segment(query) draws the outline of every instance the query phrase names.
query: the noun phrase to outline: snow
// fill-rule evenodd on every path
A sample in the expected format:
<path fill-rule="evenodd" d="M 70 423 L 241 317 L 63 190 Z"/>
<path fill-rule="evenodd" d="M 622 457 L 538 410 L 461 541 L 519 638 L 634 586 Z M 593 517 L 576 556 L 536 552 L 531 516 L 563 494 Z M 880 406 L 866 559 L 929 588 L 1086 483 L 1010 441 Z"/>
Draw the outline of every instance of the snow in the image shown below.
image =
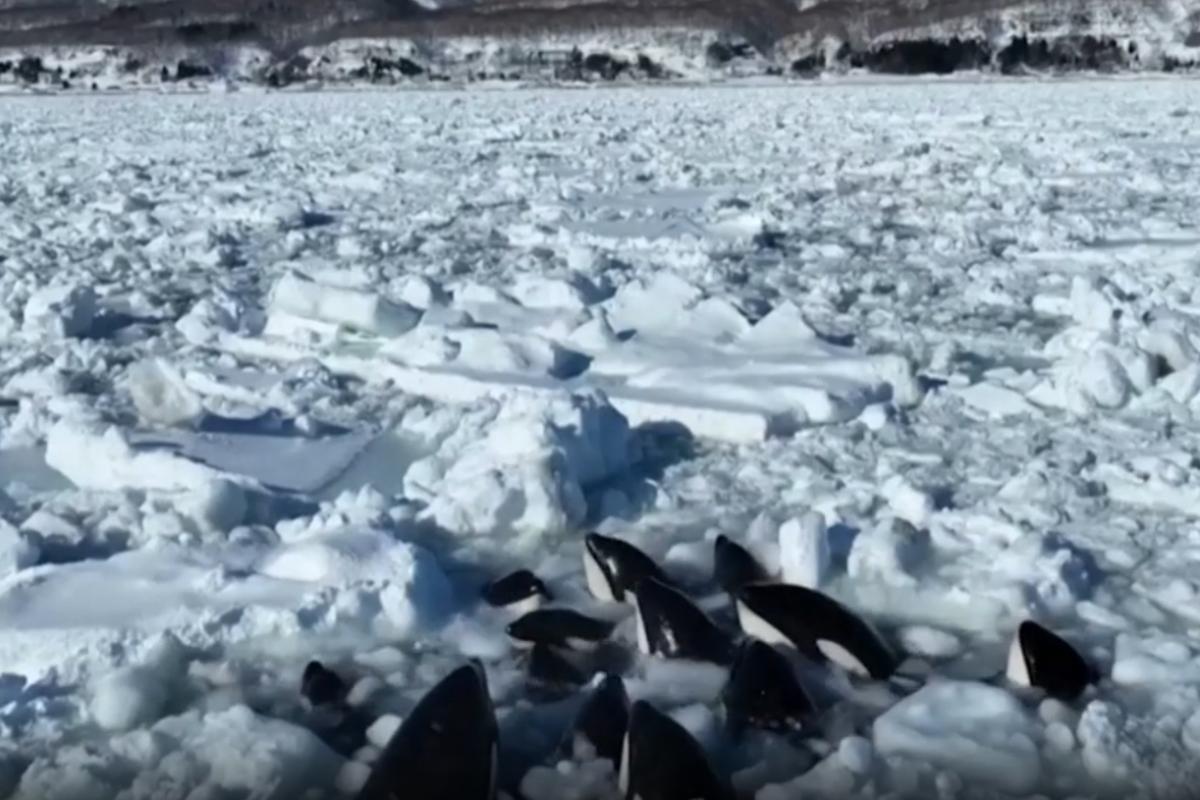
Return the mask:
<path fill-rule="evenodd" d="M 980 684 L 947 681 L 928 684 L 913 695 L 899 702 L 874 722 L 874 744 L 883 755 L 915 759 L 949 769 L 966 779 L 996 787 L 1013 794 L 1029 794 L 1036 788 L 1041 774 L 1041 762 L 1034 738 L 1035 730 L 1019 701 L 1003 689 Z"/>
<path fill-rule="evenodd" d="M 172 694 L 171 683 L 180 672 L 183 655 L 179 641 L 168 635 L 155 645 L 142 663 L 114 670 L 102 676 L 94 687 L 91 707 L 92 717 L 101 728 L 112 731 L 123 731 L 151 724 L 159 718 Z"/>
<path fill-rule="evenodd" d="M 222 478 L 221 473 L 205 466 L 167 451 L 138 452 L 133 448 L 121 428 L 63 419 L 54 425 L 46 437 L 46 462 L 67 477 L 77 486 L 102 490 L 116 491 L 129 488 L 138 489 L 181 490 L 205 486 Z"/>
<path fill-rule="evenodd" d="M 568 91 L 230 94 L 4 99 L 0 219 L 0 797 L 346 797 L 424 691 L 468 655 L 483 660 L 501 723 L 507 792 L 534 798 L 615 796 L 611 764 L 561 762 L 551 753 L 576 701 L 532 703 L 502 613 L 479 602 L 479 587 L 520 567 L 536 572 L 561 604 L 617 623 L 605 668 L 621 669 L 631 697 L 654 701 L 700 736 L 718 768 L 762 800 L 791 797 L 1180 797 L 1200 780 L 1200 651 L 1195 564 L 1200 545 L 1197 172 L 1191 80 L 817 82 L 806 86 Z M 722 533 L 750 548 L 771 574 L 827 592 L 870 622 L 906 660 L 894 682 L 870 683 L 798 664 L 823 712 L 802 744 L 755 735 L 733 742 L 720 722 L 727 668 L 637 656 L 631 619 L 587 594 L 579 546 L 586 530 L 625 538 L 657 560 L 720 625 L 732 624 L 728 598 L 711 588 L 712 542 Z M 1032 617 L 1077 643 L 1101 679 L 1072 705 L 1017 691 L 999 679 L 1014 629 Z M 300 701 L 300 674 L 318 658 L 352 687 L 342 729 Z"/>

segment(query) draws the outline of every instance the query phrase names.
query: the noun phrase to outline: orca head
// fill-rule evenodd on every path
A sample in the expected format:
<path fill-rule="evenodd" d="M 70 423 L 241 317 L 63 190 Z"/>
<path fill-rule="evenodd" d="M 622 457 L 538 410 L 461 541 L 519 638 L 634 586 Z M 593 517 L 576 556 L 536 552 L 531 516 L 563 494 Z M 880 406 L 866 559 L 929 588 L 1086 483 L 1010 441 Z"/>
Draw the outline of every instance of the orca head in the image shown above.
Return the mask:
<path fill-rule="evenodd" d="M 722 701 L 725 709 L 727 726 L 736 737 L 746 726 L 780 732 L 798 730 L 812 717 L 814 706 L 811 698 L 800 682 L 788 658 L 770 645 L 757 639 L 747 639 L 739 650 L 731 671 L 730 677 L 722 693 Z"/>
<path fill-rule="evenodd" d="M 733 794 L 729 785 L 717 774 L 702 747 L 684 727 L 646 701 L 637 701 L 631 709 L 627 734 L 624 741 L 620 777 L 621 789 L 626 798 L 638 798 L 642 800 L 667 800 L 673 798 L 687 798 L 691 800 L 732 800 Z"/>
<path fill-rule="evenodd" d="M 568 757 L 579 759 L 590 758 L 603 758 L 612 761 L 616 772 L 620 771 L 623 746 L 628 724 L 630 702 L 622 679 L 616 675 L 606 675 L 589 693 L 575 718 L 564 742 L 563 750 Z"/>
<path fill-rule="evenodd" d="M 735 608 L 739 626 L 746 635 L 772 645 L 791 646 L 811 655 L 806 631 L 796 631 L 789 611 L 783 603 L 778 593 L 762 590 L 758 585 L 743 585 L 735 595 Z"/>
<path fill-rule="evenodd" d="M 388 742 L 358 796 L 358 800 L 391 800 L 398 797 L 457 798 L 464 800 L 495 800 L 498 760 L 498 728 L 484 670 L 479 662 L 473 660 L 453 671 L 424 695 Z"/>
<path fill-rule="evenodd" d="M 525 613 L 537 609 L 545 602 L 553 599 L 551 594 L 543 582 L 533 573 L 526 569 L 520 569 L 496 580 L 483 587 L 481 594 L 486 603 L 494 607 L 505 609 L 518 613 Z"/>
<path fill-rule="evenodd" d="M 733 653 L 732 639 L 717 627 L 705 613 L 680 591 L 654 578 L 643 578 L 634 589 L 634 597 L 639 647 L 644 654 L 670 658 L 676 658 L 725 664 L 729 663 Z"/>
<path fill-rule="evenodd" d="M 1006 675 L 1009 681 L 1018 686 L 1040 688 L 1053 697 L 1067 702 L 1075 700 L 1096 677 L 1094 670 L 1077 650 L 1067 641 L 1047 628 L 1031 620 L 1020 623 L 1009 650 Z"/>
<path fill-rule="evenodd" d="M 740 625 L 745 633 L 771 644 L 790 645 L 809 658 L 821 662 L 831 662 L 854 674 L 882 681 L 891 676 L 899 664 L 899 660 L 889 646 L 870 624 L 836 600 L 816 590 L 789 584 L 747 584 L 736 593 L 736 606 Z"/>
<path fill-rule="evenodd" d="M 762 582 L 769 579 L 767 572 L 750 551 L 723 534 L 717 536 L 714 545 L 714 582 L 728 593 L 732 594 L 746 584 Z"/>
<path fill-rule="evenodd" d="M 570 609 L 555 608 L 531 611 L 508 625 L 506 631 L 510 638 L 520 646 L 529 646 L 540 643 L 575 649 L 591 649 L 611 635 L 614 624 L 608 621 L 594 618 Z"/>
<path fill-rule="evenodd" d="M 635 546 L 623 540 L 592 533 L 585 537 L 583 555 L 586 581 L 590 592 L 599 599 L 606 601 L 630 602 L 629 594 L 640 578 L 651 577 L 668 582 L 660 567 L 647 555 Z"/>
<path fill-rule="evenodd" d="M 533 646 L 529 659 L 528 672 L 530 683 L 539 690 L 553 694 L 572 690 L 587 683 L 587 677 L 582 670 L 552 646 L 542 643 L 538 643 Z"/>
<path fill-rule="evenodd" d="M 313 660 L 306 665 L 301 681 L 301 695 L 314 707 L 335 704 L 345 696 L 347 689 L 345 683 L 339 675 L 325 667 L 321 662 Z"/>

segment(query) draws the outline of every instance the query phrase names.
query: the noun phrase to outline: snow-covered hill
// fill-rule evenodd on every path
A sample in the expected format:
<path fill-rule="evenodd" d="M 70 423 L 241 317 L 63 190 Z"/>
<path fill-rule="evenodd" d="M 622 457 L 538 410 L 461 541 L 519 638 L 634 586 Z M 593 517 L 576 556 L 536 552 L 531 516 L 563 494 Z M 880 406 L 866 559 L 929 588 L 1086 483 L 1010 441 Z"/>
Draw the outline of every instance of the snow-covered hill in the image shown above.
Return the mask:
<path fill-rule="evenodd" d="M 224 6 L 215 0 L 181 0 L 168 4 L 12 4 L 0 13 L 0 79 L 13 84 L 74 85 L 141 84 L 209 76 L 281 84 L 311 81 L 337 81 L 705 79 L 748 74 L 800 74 L 857 68 L 890 73 L 943 73 L 957 71 L 1168 70 L 1195 65 L 1200 47 L 1200 1 L 1180 0 L 1014 2 L 1010 0 L 815 0 L 792 4 L 783 0 L 758 0 L 732 8 L 695 0 L 659 0 L 627 4 L 488 1 L 437 8 L 361 0 L 339 4 L 337 13 L 301 0 L 266 5 Z"/>

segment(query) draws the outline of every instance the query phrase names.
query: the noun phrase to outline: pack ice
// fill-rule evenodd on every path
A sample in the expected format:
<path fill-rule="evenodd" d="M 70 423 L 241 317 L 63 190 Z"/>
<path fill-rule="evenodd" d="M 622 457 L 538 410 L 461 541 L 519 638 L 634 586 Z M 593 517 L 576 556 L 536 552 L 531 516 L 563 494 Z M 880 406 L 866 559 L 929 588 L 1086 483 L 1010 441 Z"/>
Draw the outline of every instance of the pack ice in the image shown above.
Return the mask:
<path fill-rule="evenodd" d="M 1197 635 L 1200 363 L 1197 86 L 1193 80 L 1088 78 L 1057 80 L 866 81 L 852 78 L 799 85 L 558 90 L 260 93 L 6 98 L 0 122 L 0 798 L 352 798 L 421 696 L 467 657 L 481 659 L 499 723 L 499 792 L 532 800 L 619 797 L 615 765 L 558 747 L 596 671 L 620 672 L 631 697 L 663 709 L 741 796 L 902 798 L 1187 797 L 1200 775 L 1200 639 Z M 729 595 L 712 580 L 714 543 L 722 534 L 771 577 L 827 594 L 870 623 L 903 662 L 888 680 L 873 680 L 780 646 L 817 710 L 801 735 L 728 729 L 721 697 L 730 667 L 639 653 L 637 610 L 589 595 L 582 540 L 592 530 L 641 548 L 674 589 L 734 645 L 744 634 Z M 1027 618 L 1058 632 L 1099 676 L 1070 703 L 1007 679 L 1011 641 Z M 601 646 L 537 663 L 505 631 L 527 604 L 572 609 L 613 630 Z M 545 590 L 506 608 L 481 602 L 480 587 L 525 568 Z M 300 688 L 312 660 L 342 680 L 329 703 Z"/>

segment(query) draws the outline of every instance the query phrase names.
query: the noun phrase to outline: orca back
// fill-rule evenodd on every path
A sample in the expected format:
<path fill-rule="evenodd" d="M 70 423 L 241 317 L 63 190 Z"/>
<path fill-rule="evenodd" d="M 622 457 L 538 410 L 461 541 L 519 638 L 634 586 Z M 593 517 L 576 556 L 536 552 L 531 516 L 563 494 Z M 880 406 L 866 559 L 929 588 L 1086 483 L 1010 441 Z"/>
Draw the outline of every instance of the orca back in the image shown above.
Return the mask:
<path fill-rule="evenodd" d="M 646 654 L 670 658 L 678 658 L 727 664 L 733 659 L 733 645 L 731 637 L 719 628 L 705 613 L 680 591 L 652 578 L 646 578 L 639 582 L 634 592 L 639 630 L 639 644 Z"/>
<path fill-rule="evenodd" d="M 498 728 L 483 669 L 476 661 L 457 668 L 424 695 L 388 743 L 358 796 L 360 800 L 495 800 L 498 760 Z"/>
<path fill-rule="evenodd" d="M 731 788 L 716 772 L 700 744 L 683 726 L 645 701 L 639 701 L 632 706 L 622 769 L 625 800 L 734 800 Z"/>
<path fill-rule="evenodd" d="M 821 662 L 831 661 L 853 672 L 879 680 L 887 679 L 894 673 L 899 661 L 888 645 L 870 624 L 837 601 L 818 591 L 791 584 L 751 584 L 742 587 L 737 594 L 738 617 L 745 633 L 771 643 L 789 644 L 811 659 Z"/>

